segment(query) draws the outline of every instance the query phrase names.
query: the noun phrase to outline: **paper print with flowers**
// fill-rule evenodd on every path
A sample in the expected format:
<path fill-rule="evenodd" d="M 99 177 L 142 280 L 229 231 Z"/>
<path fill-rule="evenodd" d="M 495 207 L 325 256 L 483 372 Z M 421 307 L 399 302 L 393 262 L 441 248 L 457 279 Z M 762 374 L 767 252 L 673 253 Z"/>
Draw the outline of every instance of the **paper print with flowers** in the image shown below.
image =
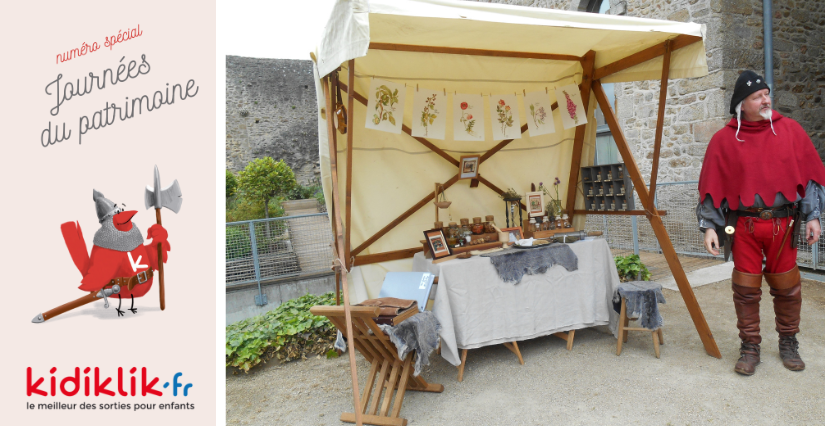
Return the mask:
<path fill-rule="evenodd" d="M 483 101 L 481 95 L 469 94 L 456 94 L 453 99 L 453 136 L 454 140 L 470 141 L 481 141 L 485 140 Z"/>
<path fill-rule="evenodd" d="M 377 79 L 373 79 L 370 86 L 366 118 L 367 118 L 365 127 L 371 129 L 380 130 L 392 133 L 400 133 L 404 111 L 406 88 L 403 84 L 398 84 L 387 81 Z"/>
<path fill-rule="evenodd" d="M 562 118 L 563 128 L 568 129 L 587 123 L 586 113 L 584 109 L 579 89 L 576 84 L 570 84 L 556 89 L 557 100 L 559 107 L 560 114 Z"/>
<path fill-rule="evenodd" d="M 413 105 L 412 136 L 443 140 L 445 138 L 446 126 L 446 117 L 447 101 L 446 97 L 441 90 L 434 90 L 421 88 L 414 92 Z"/>
<path fill-rule="evenodd" d="M 520 119 L 518 112 L 518 103 L 516 95 L 512 94 L 504 95 L 499 95 L 493 94 L 490 98 L 490 114 L 493 119 L 493 139 L 497 140 L 510 139 L 517 139 L 521 138 Z"/>
<path fill-rule="evenodd" d="M 531 137 L 547 134 L 555 132 L 555 122 L 551 108 L 552 104 L 549 94 L 543 91 L 529 92 L 524 95 L 524 103 L 528 110 L 529 116 L 527 119 L 528 128 Z"/>

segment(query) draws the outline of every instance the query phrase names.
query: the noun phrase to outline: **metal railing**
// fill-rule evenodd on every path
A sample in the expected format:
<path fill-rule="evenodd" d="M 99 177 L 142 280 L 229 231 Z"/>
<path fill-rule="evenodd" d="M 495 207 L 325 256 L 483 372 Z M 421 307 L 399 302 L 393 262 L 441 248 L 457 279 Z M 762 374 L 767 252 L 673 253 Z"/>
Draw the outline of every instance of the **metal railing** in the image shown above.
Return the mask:
<path fill-rule="evenodd" d="M 314 214 L 226 223 L 226 288 L 251 283 L 258 283 L 259 292 L 255 299 L 259 306 L 267 304 L 266 295 L 262 293 L 260 286 L 261 281 L 304 276 L 330 271 L 330 266 L 333 259 L 331 246 L 332 234 L 327 212 Z"/>
<path fill-rule="evenodd" d="M 658 209 L 667 211 L 666 215 L 661 217 L 676 252 L 683 255 L 711 258 L 723 259 L 723 255 L 713 256 L 704 249 L 703 234 L 699 231 L 695 211 L 698 201 L 698 181 L 673 182 L 658 183 L 654 202 Z M 643 251 L 661 253 L 661 248 L 649 222 L 644 216 L 586 215 L 586 230 L 602 231 L 615 255 L 636 253 Z M 820 251 L 825 249 L 825 239 L 821 237 L 817 244 L 811 245 L 801 236 L 797 236 L 799 239 L 797 261 L 798 265 L 814 269 L 825 269 L 825 256 L 819 256 Z M 634 191 L 635 205 L 641 206 L 638 196 Z M 803 222 L 800 229 L 804 229 L 805 223 Z M 821 223 L 825 224 L 825 220 L 820 219 Z"/>

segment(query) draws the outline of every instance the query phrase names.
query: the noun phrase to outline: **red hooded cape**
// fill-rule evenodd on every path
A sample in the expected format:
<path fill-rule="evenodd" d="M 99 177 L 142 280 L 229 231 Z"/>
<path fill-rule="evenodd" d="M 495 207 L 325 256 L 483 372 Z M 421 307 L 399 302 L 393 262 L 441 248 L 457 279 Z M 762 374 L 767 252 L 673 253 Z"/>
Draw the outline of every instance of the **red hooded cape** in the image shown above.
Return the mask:
<path fill-rule="evenodd" d="M 754 204 L 755 194 L 759 194 L 764 202 L 770 205 L 774 202 L 777 193 L 781 192 L 790 201 L 796 200 L 798 194 L 804 197 L 807 184 L 811 179 L 820 184 L 825 184 L 825 168 L 809 137 L 796 121 L 773 111 L 772 120 L 776 135 L 772 132 L 770 120 L 753 122 L 742 120 L 739 135 L 740 142 L 736 140 L 737 120 L 733 119 L 713 136 L 707 148 L 699 180 L 700 203 L 710 194 L 717 209 L 725 198 L 731 209 L 737 209 L 740 203 L 748 207 Z"/>

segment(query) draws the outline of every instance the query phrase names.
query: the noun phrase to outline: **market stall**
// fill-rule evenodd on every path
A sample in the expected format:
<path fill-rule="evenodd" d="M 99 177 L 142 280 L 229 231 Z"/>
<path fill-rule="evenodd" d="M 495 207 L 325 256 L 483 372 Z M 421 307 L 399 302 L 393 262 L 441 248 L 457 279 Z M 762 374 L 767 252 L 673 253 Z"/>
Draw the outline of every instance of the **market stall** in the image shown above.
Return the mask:
<path fill-rule="evenodd" d="M 444 223 L 493 214 L 496 224 L 505 225 L 505 205 L 501 197 L 509 189 L 527 196 L 532 184 L 557 181 L 558 196 L 575 230 L 583 229 L 585 213 L 643 215 L 650 220 L 707 353 L 717 358 L 721 356 L 662 223 L 661 213 L 653 207 L 668 79 L 698 77 L 708 74 L 701 25 L 694 24 L 470 2 L 377 0 L 337 2 L 318 48 L 314 53 L 322 178 L 336 240 L 337 265 L 346 305 L 377 296 L 386 271 L 412 271 L 412 257 L 422 250 L 422 232 L 434 228 L 433 202 L 441 189 L 451 204 L 439 214 Z M 655 80 L 662 81 L 650 190 L 645 184 L 601 83 Z M 579 168 L 593 165 L 595 130 L 594 112 L 597 101 L 604 114 L 641 204 L 634 209 L 593 212 L 585 209 Z M 526 213 L 536 206 L 524 199 L 516 204 Z M 341 132 L 345 114 L 347 131 Z"/>

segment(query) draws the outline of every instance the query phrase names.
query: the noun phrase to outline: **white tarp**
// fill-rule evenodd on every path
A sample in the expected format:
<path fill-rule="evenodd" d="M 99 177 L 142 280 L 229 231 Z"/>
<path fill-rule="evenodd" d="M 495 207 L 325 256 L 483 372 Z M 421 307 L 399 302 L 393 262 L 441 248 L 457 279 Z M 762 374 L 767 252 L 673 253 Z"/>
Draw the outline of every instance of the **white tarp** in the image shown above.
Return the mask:
<path fill-rule="evenodd" d="M 369 42 L 584 56 L 590 50 L 596 51 L 596 68 L 683 34 L 702 37 L 702 26 L 695 24 L 471 2 L 409 0 L 340 1 L 336 4 L 316 53 L 316 91 L 319 111 L 326 106 L 320 78 L 342 65 L 340 81 L 348 82 L 347 60 L 355 59 L 355 91 L 367 98 L 372 78 L 406 85 L 408 100 L 402 121 L 408 128 L 417 117 L 412 109 L 413 91 L 427 86 L 448 97 L 447 122 L 452 123 L 452 97 L 457 93 L 480 93 L 484 99 L 484 112 L 489 112 L 491 94 L 507 93 L 517 94 L 522 126 L 529 115 L 522 100 L 525 92 L 545 91 L 555 101 L 554 88 L 581 82 L 582 68 L 578 62 L 553 60 L 377 50 L 368 50 Z M 349 128 L 354 136 L 351 245 L 354 249 L 434 190 L 434 182 L 445 182 L 457 173 L 457 168 L 408 135 L 365 129 L 366 107 L 355 100 L 354 119 Z M 532 137 L 527 132 L 479 166 L 479 174 L 503 190 L 511 187 L 522 194 L 530 190 L 530 183 L 551 185 L 556 176 L 562 180 L 560 195 L 565 203 L 575 129 L 564 130 L 558 109 L 554 113 L 556 133 Z M 446 222 L 494 214 L 497 225 L 504 227 L 504 202 L 488 187 L 469 188 L 469 180 L 461 180 L 445 191 L 448 199 L 453 202 L 448 210 L 440 210 L 440 220 Z M 420 246 L 424 231 L 433 227 L 435 208 L 430 202 L 358 255 L 392 251 Z M 386 271 L 411 271 L 411 259 L 364 266 L 349 277 L 353 303 L 377 295 Z M 700 41 L 672 53 L 670 78 L 698 77 L 707 74 L 704 46 Z M 453 141 L 451 123 L 446 131 L 446 140 L 429 140 L 456 159 L 463 155 L 482 154 L 501 141 L 492 139 L 492 117 L 486 117 L 484 142 Z M 603 82 L 661 79 L 661 57 L 604 78 Z M 319 119 L 319 144 L 322 178 L 327 199 L 332 199 L 326 120 Z M 592 165 L 595 139 L 594 99 L 592 93 L 581 165 Z M 346 135 L 337 135 L 340 200 L 336 203 L 343 211 L 346 183 Z M 578 215 L 575 225 L 582 227 L 585 219 Z M 577 197 L 577 210 L 583 207 L 582 197 Z"/>

